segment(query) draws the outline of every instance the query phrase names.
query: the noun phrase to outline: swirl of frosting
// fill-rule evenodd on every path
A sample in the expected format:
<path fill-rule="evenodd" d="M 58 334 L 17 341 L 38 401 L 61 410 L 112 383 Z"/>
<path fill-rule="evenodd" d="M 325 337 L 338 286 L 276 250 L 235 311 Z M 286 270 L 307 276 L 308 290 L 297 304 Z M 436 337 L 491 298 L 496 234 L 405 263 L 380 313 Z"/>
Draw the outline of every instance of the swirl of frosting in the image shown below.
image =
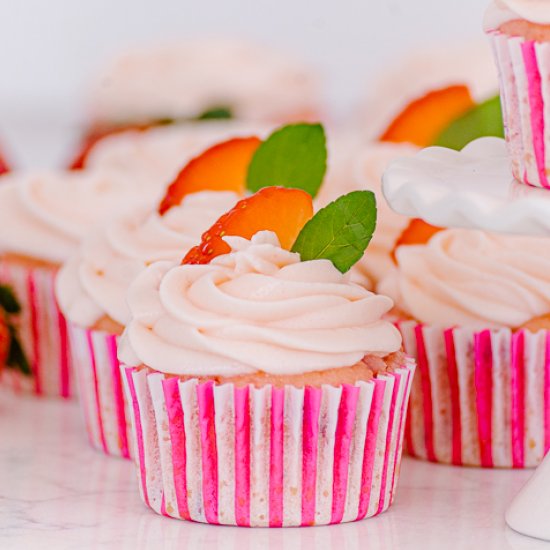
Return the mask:
<path fill-rule="evenodd" d="M 315 73 L 292 58 L 258 45 L 240 41 L 199 39 L 164 47 L 131 51 L 116 59 L 100 78 L 92 96 L 91 113 L 95 120 L 108 123 L 165 118 L 195 118 L 207 110 L 217 107 L 229 107 L 236 119 L 276 122 L 303 119 L 313 111 L 317 111 L 319 102 L 318 81 Z"/>
<path fill-rule="evenodd" d="M 387 355 L 401 348 L 401 339 L 396 327 L 381 318 L 393 305 L 389 298 L 376 295 L 352 283 L 327 260 L 300 262 L 299 255 L 280 248 L 276 235 L 270 232 L 260 232 L 249 241 L 239 237 L 226 237 L 233 252 L 215 258 L 209 265 L 177 265 L 165 262 L 152 263 L 132 284 L 127 295 L 132 317 L 122 339 L 120 359 L 128 365 L 144 364 L 162 372 L 178 375 L 209 376 L 230 376 L 259 372 L 274 374 L 297 374 L 351 366 L 368 354 Z"/>
<path fill-rule="evenodd" d="M 162 216 L 155 212 L 146 211 L 134 212 L 115 220 L 104 228 L 89 236 L 82 244 L 78 252 L 60 270 L 56 283 L 56 293 L 61 309 L 70 320 L 80 326 L 90 327 L 106 316 L 123 326 L 129 321 L 130 314 L 126 301 L 126 292 L 129 285 L 146 266 L 156 261 L 182 259 L 189 249 L 198 243 L 203 232 L 215 222 L 221 215 L 232 207 L 239 198 L 233 192 L 201 192 L 186 196 L 180 205 L 173 207 Z"/>
<path fill-rule="evenodd" d="M 143 182 L 144 186 L 156 185 L 159 194 L 164 193 L 164 187 L 171 182 L 188 161 L 216 143 L 233 138 L 255 136 L 262 138 L 268 134 L 267 127 L 263 125 L 232 121 L 205 121 L 198 123 L 193 123 L 154 128 L 144 131 L 131 130 L 107 136 L 96 143 L 89 153 L 86 162 L 86 169 L 107 170 L 118 173 L 137 182 Z M 161 196 L 155 197 L 160 200 Z"/>
<path fill-rule="evenodd" d="M 97 224 L 144 200 L 143 195 L 139 193 L 125 180 L 108 172 L 96 172 L 85 173 L 56 172 L 46 173 L 14 173 L 3 176 L 0 188 L 0 254 L 9 253 L 26 256 L 55 264 L 59 264 L 66 260 L 77 248 L 83 237 Z"/>
<path fill-rule="evenodd" d="M 530 320 L 550 312 L 550 251 L 546 238 L 503 235 L 483 232 L 478 230 L 450 229 L 436 234 L 426 245 L 400 247 L 397 252 L 398 269 L 380 284 L 379 290 L 388 294 L 395 300 L 397 308 L 421 322 L 441 326 L 466 326 L 478 329 L 504 327 L 516 328 Z"/>
<path fill-rule="evenodd" d="M 515 20 L 521 19 L 538 24 L 550 24 L 550 0 L 493 0 L 486 11 L 484 19 L 484 29 L 487 31 L 496 30 L 505 23 Z"/>

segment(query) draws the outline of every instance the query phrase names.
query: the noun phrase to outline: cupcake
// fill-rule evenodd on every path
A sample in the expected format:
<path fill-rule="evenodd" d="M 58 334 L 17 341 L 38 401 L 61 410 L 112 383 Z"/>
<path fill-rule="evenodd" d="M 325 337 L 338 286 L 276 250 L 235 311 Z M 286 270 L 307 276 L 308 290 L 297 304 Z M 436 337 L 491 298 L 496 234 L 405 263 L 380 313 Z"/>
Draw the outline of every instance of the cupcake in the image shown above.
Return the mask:
<path fill-rule="evenodd" d="M 6 368 L 3 377 L 4 383 L 42 395 L 69 397 L 73 392 L 70 372 L 70 359 L 67 349 L 67 329 L 65 321 L 57 306 L 54 295 L 54 280 L 59 267 L 77 248 L 80 241 L 91 228 L 137 200 L 134 188 L 106 173 L 93 173 L 77 175 L 66 173 L 26 173 L 11 173 L 2 177 L 0 188 L 0 284 L 10 287 L 21 309 L 16 324 L 16 335 L 31 370 L 30 376 L 21 376 L 21 371 Z"/>
<path fill-rule="evenodd" d="M 320 115 L 320 95 L 317 75 L 294 58 L 255 44 L 233 40 L 196 39 L 169 46 L 130 51 L 118 57 L 100 75 L 90 94 L 88 144 L 107 133 L 125 128 L 145 128 L 153 126 L 224 118 L 276 124 L 288 122 L 317 119 Z"/>
<path fill-rule="evenodd" d="M 498 79 L 489 47 L 484 42 L 450 46 L 435 43 L 430 49 L 415 52 L 393 66 L 379 78 L 369 83 L 369 90 L 354 119 L 362 125 L 359 130 L 367 139 L 396 142 L 408 142 L 423 147 L 437 144 L 441 134 L 450 123 L 467 114 L 474 108 L 495 97 L 498 92 Z M 485 135 L 500 135 L 491 133 Z"/>
<path fill-rule="evenodd" d="M 374 229 L 375 207 L 371 192 L 355 192 L 335 202 L 313 216 L 312 198 L 301 190 L 269 187 L 242 201 L 220 219 L 182 262 L 156 262 L 139 275 L 127 292 L 131 318 L 123 335 L 120 352 L 128 401 L 132 404 L 133 435 L 142 499 L 157 513 L 176 518 L 215 524 L 270 527 L 317 525 L 357 520 L 383 512 L 392 502 L 398 476 L 408 391 L 414 368 L 401 351 L 401 338 L 393 325 L 381 318 L 392 306 L 391 300 L 350 282 L 345 273 L 362 253 Z M 322 229 L 359 218 L 354 232 L 341 230 L 337 247 L 330 246 L 334 235 Z"/>
<path fill-rule="evenodd" d="M 536 467 L 550 448 L 549 430 L 550 404 L 548 393 L 548 354 L 550 338 L 550 255 L 547 238 L 490 234 L 478 230 L 448 229 L 436 233 L 424 244 L 398 247 L 396 254 L 398 267 L 379 287 L 380 291 L 392 297 L 396 304 L 397 324 L 403 336 L 405 351 L 417 359 L 419 375 L 412 388 L 409 423 L 406 438 L 408 451 L 414 456 L 431 461 L 459 465 L 506 468 Z"/>
<path fill-rule="evenodd" d="M 82 245 L 78 253 L 65 264 L 57 279 L 57 297 L 63 313 L 69 320 L 69 329 L 74 361 L 90 440 L 93 446 L 111 455 L 129 457 L 131 450 L 128 445 L 127 424 L 128 414 L 122 393 L 117 357 L 118 339 L 129 320 L 130 313 L 126 304 L 126 290 L 130 283 L 146 266 L 155 261 L 181 259 L 200 239 L 203 232 L 250 190 L 263 187 L 274 176 L 279 186 L 294 185 L 298 178 L 313 196 L 323 181 L 326 164 L 326 147 L 324 131 L 320 125 L 297 124 L 282 127 L 263 140 L 255 136 L 235 137 L 213 145 L 189 161 L 166 189 L 163 199 L 141 211 L 134 211 L 92 234 Z M 311 161 L 304 166 L 304 158 Z M 129 172 L 125 176 L 132 182 Z"/>
<path fill-rule="evenodd" d="M 156 261 L 180 258 L 199 240 L 203 231 L 218 219 L 221 214 L 235 204 L 238 195 L 231 192 L 204 192 L 187 195 L 180 204 L 173 206 L 163 215 L 148 208 L 140 208 L 112 221 L 91 234 L 61 269 L 56 280 L 56 295 L 61 310 L 67 320 L 74 368 L 78 382 L 80 402 L 84 412 L 89 439 L 94 447 L 110 455 L 129 458 L 128 434 L 129 416 L 123 394 L 117 357 L 118 339 L 131 316 L 126 301 L 126 291 L 133 279 L 148 265 Z"/>
<path fill-rule="evenodd" d="M 550 103 L 544 84 L 548 79 L 550 69 L 546 60 L 550 33 L 550 11 L 546 2 L 529 0 L 496 0 L 491 3 L 485 15 L 484 28 L 491 38 L 499 72 L 507 142 L 512 161 L 512 167 L 515 178 L 519 181 L 533 186 L 545 188 L 550 187 L 548 176 L 550 162 L 547 158 L 546 149 L 549 139 L 545 130 L 545 114 Z"/>

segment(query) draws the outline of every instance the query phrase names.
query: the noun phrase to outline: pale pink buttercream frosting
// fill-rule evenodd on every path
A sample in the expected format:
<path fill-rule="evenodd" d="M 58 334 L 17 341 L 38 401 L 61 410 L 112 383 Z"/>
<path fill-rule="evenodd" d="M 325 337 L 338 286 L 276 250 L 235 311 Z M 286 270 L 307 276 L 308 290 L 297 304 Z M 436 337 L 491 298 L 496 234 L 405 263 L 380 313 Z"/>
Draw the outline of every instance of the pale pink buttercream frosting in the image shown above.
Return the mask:
<path fill-rule="evenodd" d="M 503 327 L 515 328 L 536 317 L 550 313 L 550 249 L 547 238 L 502 235 L 475 230 L 449 229 L 436 234 L 426 245 L 400 247 L 397 252 L 399 268 L 380 284 L 379 290 L 389 295 L 395 300 L 397 308 L 423 323 L 441 326 L 462 326 L 480 329 Z"/>
<path fill-rule="evenodd" d="M 231 121 L 207 121 L 199 123 L 192 123 L 154 128 L 144 131 L 128 131 L 105 137 L 92 148 L 87 158 L 86 169 L 95 169 L 114 171 L 145 185 L 157 185 L 159 195 L 164 193 L 166 185 L 170 183 L 187 163 L 191 159 L 217 143 L 234 138 L 255 136 L 264 139 L 270 131 L 268 125 Z"/>
<path fill-rule="evenodd" d="M 151 263 L 162 260 L 181 260 L 191 248 L 199 242 L 202 234 L 225 212 L 232 208 L 239 198 L 233 192 L 201 192 L 186 196 L 181 204 L 173 207 L 162 216 L 148 209 L 130 213 L 94 233 L 82 243 L 78 252 L 60 270 L 56 283 L 56 293 L 62 312 L 76 325 L 91 327 L 106 315 L 124 327 L 129 320 L 130 314 L 126 301 L 126 293 L 129 285 L 144 268 Z"/>
<path fill-rule="evenodd" d="M 144 364 L 158 371 L 178 375 L 211 376 L 230 376 L 259 372 L 274 374 L 298 374 L 354 365 L 367 354 L 386 355 L 401 349 L 401 338 L 394 326 L 381 318 L 393 307 L 390 298 L 373 294 L 360 285 L 353 284 L 327 260 L 300 262 L 299 255 L 280 248 L 276 235 L 270 232 L 260 232 L 249 241 L 239 237 L 226 237 L 233 252 L 217 257 L 208 265 L 180 265 L 169 262 L 160 262 L 150 265 L 129 288 L 128 301 L 132 316 L 123 336 L 119 356 L 128 365 Z"/>
<path fill-rule="evenodd" d="M 550 24 L 550 0 L 492 0 L 486 11 L 484 19 L 484 29 L 487 31 L 496 30 L 505 23 L 514 20 L 523 19 L 533 23 L 542 24 Z"/>
<path fill-rule="evenodd" d="M 0 254 L 8 253 L 26 256 L 53 263 L 63 263 L 77 248 L 79 243 L 94 226 L 121 213 L 126 209 L 141 203 L 148 196 L 146 190 L 135 189 L 133 183 L 107 172 L 72 173 L 68 172 L 26 172 L 4 175 L 0 187 Z"/>
<path fill-rule="evenodd" d="M 293 58 L 259 45 L 236 40 L 210 39 L 196 39 L 175 45 L 130 51 L 114 60 L 100 77 L 93 91 L 91 101 L 91 114 L 95 120 L 103 122 L 122 122 L 163 118 L 193 118 L 214 107 L 229 107 L 236 118 L 277 122 L 303 118 L 303 114 L 318 110 L 320 100 L 317 74 Z"/>

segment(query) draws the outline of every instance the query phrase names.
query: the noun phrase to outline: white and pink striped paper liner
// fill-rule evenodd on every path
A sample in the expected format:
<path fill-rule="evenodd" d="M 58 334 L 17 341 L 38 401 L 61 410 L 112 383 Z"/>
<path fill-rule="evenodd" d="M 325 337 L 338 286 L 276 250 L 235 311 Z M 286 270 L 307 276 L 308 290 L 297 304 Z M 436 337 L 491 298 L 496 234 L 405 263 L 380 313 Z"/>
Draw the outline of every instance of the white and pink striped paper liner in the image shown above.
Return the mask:
<path fill-rule="evenodd" d="M 18 317 L 18 335 L 32 370 L 32 376 L 26 376 L 12 369 L 4 369 L 2 376 L 2 384 L 11 387 L 14 391 L 29 392 L 37 395 L 69 398 L 74 394 L 71 373 L 71 362 L 68 339 L 67 324 L 64 317 L 60 311 L 55 297 L 54 282 L 56 274 L 56 269 L 40 267 L 30 268 L 5 260 L 0 262 L 0 282 L 11 286 L 21 306 L 22 310 Z"/>
<path fill-rule="evenodd" d="M 499 70 L 504 121 L 506 136 L 511 156 L 514 175 L 518 180 L 536 187 L 550 188 L 548 176 L 550 160 L 547 156 L 547 149 L 550 142 L 550 44 L 528 40 L 518 37 L 510 37 L 496 31 L 491 34 L 495 56 Z"/>
<path fill-rule="evenodd" d="M 339 387 L 306 388 L 236 387 L 230 384 L 216 385 L 212 382 L 183 381 L 150 370 L 123 367 L 125 388 L 132 405 L 133 438 L 141 494 L 144 502 L 156 512 L 169 517 L 213 524 L 272 527 L 322 525 L 353 521 L 376 515 L 386 510 L 393 501 L 398 478 L 408 399 L 415 366 L 410 362 L 406 366 L 372 381 Z"/>
<path fill-rule="evenodd" d="M 535 333 L 524 331 L 514 333 L 507 329 L 478 331 L 462 328 L 445 329 L 420 325 L 412 321 L 398 323 L 406 352 L 417 359 L 418 373 L 412 388 L 406 436 L 406 449 L 411 455 L 430 461 L 458 465 L 507 468 L 525 468 L 537 466 L 550 448 L 550 333 L 546 331 Z"/>
<path fill-rule="evenodd" d="M 131 459 L 129 440 L 131 427 L 130 414 L 124 392 L 119 363 L 117 358 L 118 336 L 101 331 L 86 329 L 69 322 L 68 326 L 73 359 L 73 366 L 79 390 L 79 401 L 83 411 L 90 442 L 92 446 L 108 455 Z"/>

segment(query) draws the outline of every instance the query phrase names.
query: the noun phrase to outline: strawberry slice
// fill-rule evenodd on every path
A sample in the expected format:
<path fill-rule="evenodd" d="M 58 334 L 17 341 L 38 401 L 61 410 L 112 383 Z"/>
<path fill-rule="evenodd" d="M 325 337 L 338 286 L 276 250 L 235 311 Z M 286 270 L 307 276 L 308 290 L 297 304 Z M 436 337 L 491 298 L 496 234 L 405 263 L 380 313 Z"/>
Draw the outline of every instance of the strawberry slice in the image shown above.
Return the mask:
<path fill-rule="evenodd" d="M 200 244 L 189 251 L 182 263 L 187 264 L 206 264 L 216 257 L 230 252 L 230 246 L 221 238 L 225 236 L 239 236 L 250 239 L 258 232 L 264 230 L 269 230 L 276 233 L 283 248 L 290 250 L 302 228 L 313 217 L 313 205 L 311 195 L 304 191 L 297 189 L 278 187 L 265 187 L 253 195 L 238 202 L 234 208 L 222 216 L 208 231 L 204 233 Z"/>
<path fill-rule="evenodd" d="M 161 202 L 158 210 L 161 215 L 173 206 L 180 204 L 184 196 L 188 194 L 206 190 L 217 191 L 234 191 L 239 194 L 243 194 L 245 190 L 248 168 L 254 154 L 261 143 L 260 139 L 256 137 L 234 138 L 217 144 L 209 148 L 193 159 L 182 169 L 174 181 L 168 188 L 165 196 Z"/>
<path fill-rule="evenodd" d="M 396 118 L 382 135 L 379 141 L 396 142 L 408 142 L 421 147 L 431 146 L 444 129 L 452 122 L 476 105 L 467 86 L 457 85 L 431 92 L 409 104 Z"/>
<path fill-rule="evenodd" d="M 442 228 L 434 226 L 418 218 L 416 218 L 411 220 L 409 224 L 405 229 L 398 239 L 392 251 L 392 257 L 395 262 L 396 260 L 396 251 L 400 246 L 426 244 L 431 238 L 431 237 L 444 229 Z"/>
<path fill-rule="evenodd" d="M 9 170 L 9 168 L 7 164 L 2 157 L 1 155 L 0 157 L 0 175 L 8 172 Z"/>

